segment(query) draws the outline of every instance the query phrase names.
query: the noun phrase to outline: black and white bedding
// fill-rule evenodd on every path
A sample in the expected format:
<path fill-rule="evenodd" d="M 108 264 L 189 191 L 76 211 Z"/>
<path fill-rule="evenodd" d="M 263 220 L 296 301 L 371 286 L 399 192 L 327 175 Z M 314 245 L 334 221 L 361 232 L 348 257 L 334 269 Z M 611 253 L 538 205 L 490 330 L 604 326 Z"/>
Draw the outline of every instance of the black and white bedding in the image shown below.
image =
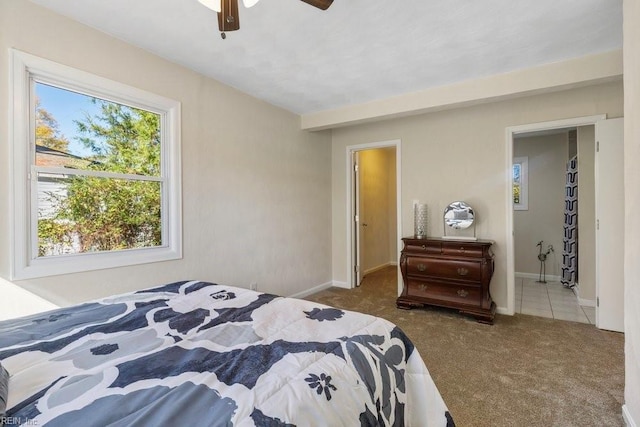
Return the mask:
<path fill-rule="evenodd" d="M 90 426 L 302 426 L 452 426 L 453 422 L 442 399 L 416 349 L 399 328 L 381 318 L 337 309 L 305 301 L 203 282 L 185 281 L 113 297 L 41 314 L 0 322 L 0 363 L 9 373 L 8 395 L 5 416 L 1 418 L 7 425 Z"/>

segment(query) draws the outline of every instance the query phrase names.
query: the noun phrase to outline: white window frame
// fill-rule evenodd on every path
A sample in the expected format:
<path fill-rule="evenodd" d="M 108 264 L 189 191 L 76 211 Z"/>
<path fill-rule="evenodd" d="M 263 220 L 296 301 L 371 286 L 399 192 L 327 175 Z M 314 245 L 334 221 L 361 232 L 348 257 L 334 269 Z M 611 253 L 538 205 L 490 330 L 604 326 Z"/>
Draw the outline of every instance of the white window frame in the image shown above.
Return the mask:
<path fill-rule="evenodd" d="M 521 157 L 514 157 L 513 161 L 513 165 L 520 164 L 521 173 L 520 192 L 520 203 L 513 203 L 514 210 L 528 210 L 528 156 Z M 512 172 L 512 192 L 514 183 L 513 180 L 513 169 Z M 513 191 L 512 196 L 513 198 Z"/>
<path fill-rule="evenodd" d="M 180 134 L 180 103 L 176 101 L 10 48 L 11 66 L 9 139 L 11 148 L 12 168 L 11 172 L 13 209 L 11 213 L 12 233 L 11 280 L 19 280 L 171 260 L 182 258 L 182 232 Z M 37 244 L 37 201 L 33 194 L 35 187 L 30 181 L 37 179 L 32 173 L 35 156 L 35 128 L 33 114 L 34 80 L 121 104 L 150 111 L 160 115 L 161 131 L 161 179 L 162 245 L 154 247 L 87 253 L 38 257 Z"/>

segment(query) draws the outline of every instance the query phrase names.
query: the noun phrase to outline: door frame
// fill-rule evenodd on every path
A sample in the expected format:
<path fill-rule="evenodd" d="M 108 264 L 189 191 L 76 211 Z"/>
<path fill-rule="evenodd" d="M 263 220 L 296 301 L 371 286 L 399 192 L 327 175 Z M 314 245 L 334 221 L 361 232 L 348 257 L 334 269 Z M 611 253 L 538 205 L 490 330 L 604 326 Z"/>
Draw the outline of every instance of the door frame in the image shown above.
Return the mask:
<path fill-rule="evenodd" d="M 354 268 L 352 271 L 353 279 L 354 277 L 353 287 L 359 287 L 362 281 L 361 254 L 362 230 L 360 225 L 362 220 L 361 215 L 361 199 L 360 195 L 361 191 L 360 187 L 361 183 L 360 178 L 360 151 L 352 151 L 352 161 L 353 165 L 351 170 L 353 178 L 351 188 L 353 192 L 352 217 L 353 218 L 352 225 L 357 222 L 357 226 L 353 228 L 353 236 L 355 240 L 352 245 L 353 254 L 352 257 L 354 263 Z M 356 270 L 355 266 L 359 266 Z"/>
<path fill-rule="evenodd" d="M 506 259 L 507 263 L 506 267 L 507 277 L 507 305 L 506 310 L 500 308 L 497 310 L 503 314 L 515 315 L 515 269 L 514 236 L 514 216 L 512 186 L 513 152 L 514 136 L 518 134 L 564 128 L 586 126 L 591 125 L 595 126 L 598 121 L 606 119 L 606 114 L 597 115 L 543 122 L 514 126 L 506 127 L 506 156 L 505 160 L 506 166 L 505 172 L 506 207 Z"/>
<path fill-rule="evenodd" d="M 354 196 L 353 185 L 354 153 L 360 151 L 383 148 L 395 147 L 396 155 L 396 215 L 397 237 L 397 253 L 396 260 L 399 259 L 401 249 L 402 227 L 402 211 L 401 202 L 402 198 L 401 189 L 401 139 L 391 140 L 346 146 L 346 165 L 347 169 L 346 178 L 346 196 L 347 254 L 347 288 L 351 289 L 357 286 L 354 279 L 354 270 L 356 263 L 354 245 L 355 245 L 353 221 L 354 215 Z M 398 295 L 400 295 L 402 288 L 402 284 L 400 271 L 398 269 Z"/>

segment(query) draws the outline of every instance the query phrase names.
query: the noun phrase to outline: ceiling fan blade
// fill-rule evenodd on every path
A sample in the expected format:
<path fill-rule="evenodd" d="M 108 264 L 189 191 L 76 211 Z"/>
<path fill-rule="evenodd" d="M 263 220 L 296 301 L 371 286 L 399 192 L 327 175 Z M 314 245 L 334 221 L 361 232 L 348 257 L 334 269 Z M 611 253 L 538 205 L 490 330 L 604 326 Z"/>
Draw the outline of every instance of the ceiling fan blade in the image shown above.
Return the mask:
<path fill-rule="evenodd" d="M 333 1 L 334 0 L 300 0 L 315 7 L 324 10 L 328 9 L 331 5 Z"/>
<path fill-rule="evenodd" d="M 240 27 L 239 19 L 238 0 L 221 0 L 221 10 L 218 14 L 218 18 L 219 30 L 224 33 L 225 32 L 238 30 Z"/>

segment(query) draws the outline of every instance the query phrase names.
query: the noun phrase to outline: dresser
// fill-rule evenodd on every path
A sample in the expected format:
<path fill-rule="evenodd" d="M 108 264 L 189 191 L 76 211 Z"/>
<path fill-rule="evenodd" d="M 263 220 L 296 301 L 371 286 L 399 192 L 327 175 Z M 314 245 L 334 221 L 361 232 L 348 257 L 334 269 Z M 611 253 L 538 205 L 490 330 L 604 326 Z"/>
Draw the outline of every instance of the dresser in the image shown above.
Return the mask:
<path fill-rule="evenodd" d="M 473 316 L 481 323 L 493 324 L 496 307 L 490 295 L 490 283 L 494 268 L 494 258 L 491 249 L 493 242 L 485 240 L 466 241 L 435 238 L 418 239 L 414 238 L 402 238 L 404 245 L 401 253 L 400 266 L 403 278 L 403 292 L 396 302 L 399 308 L 407 309 L 429 305 L 458 309 L 461 313 Z"/>

